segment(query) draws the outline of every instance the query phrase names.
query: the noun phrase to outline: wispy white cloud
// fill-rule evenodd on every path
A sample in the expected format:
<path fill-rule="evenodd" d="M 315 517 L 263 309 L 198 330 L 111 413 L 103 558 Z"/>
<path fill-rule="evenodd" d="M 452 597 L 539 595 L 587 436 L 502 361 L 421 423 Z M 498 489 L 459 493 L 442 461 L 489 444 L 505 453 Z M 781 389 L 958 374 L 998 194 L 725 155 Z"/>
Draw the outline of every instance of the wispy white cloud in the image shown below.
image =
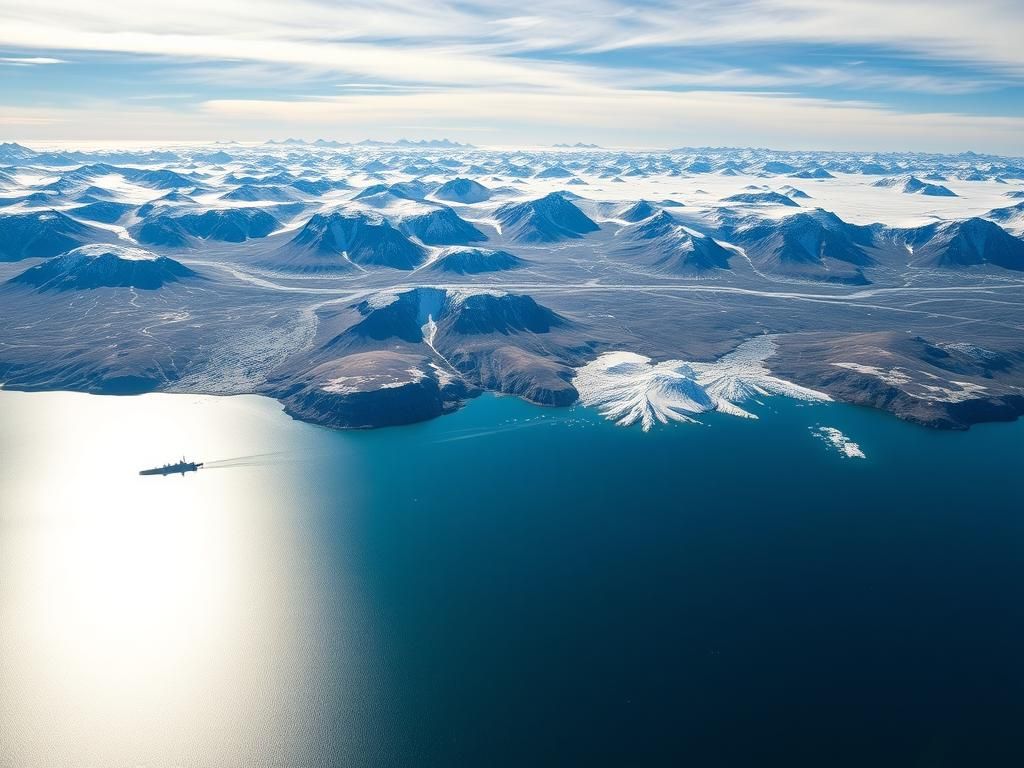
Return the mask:
<path fill-rule="evenodd" d="M 69 63 L 66 60 L 48 57 L 38 57 L 17 56 L 13 57 L 0 57 L 0 64 L 11 66 L 33 66 L 59 64 Z"/>
<path fill-rule="evenodd" d="M 393 130 L 418 120 L 446 126 L 517 126 L 518 136 L 539 141 L 556 130 L 561 133 L 584 126 L 588 137 L 620 145 L 636 143 L 629 138 L 642 134 L 658 145 L 748 143 L 751 135 L 778 147 L 882 148 L 889 145 L 951 151 L 968 145 L 982 132 L 1004 151 L 1014 151 L 1024 133 L 1024 118 L 967 116 L 950 113 L 916 114 L 881 108 L 866 102 L 808 99 L 785 94 L 713 91 L 665 92 L 609 90 L 575 95 L 537 92 L 512 94 L 465 91 L 398 94 L 360 94 L 313 100 L 213 100 L 202 104 L 202 112 L 217 118 L 246 119 L 260 117 L 282 125 L 309 124 L 321 130 L 365 131 L 368 126 L 384 125 Z"/>
<path fill-rule="evenodd" d="M 855 0 L 723 0 L 714 2 L 656 4 L 644 16 L 646 22 L 635 27 L 632 34 L 618 34 L 595 40 L 589 50 L 602 51 L 652 46 L 686 46 L 733 43 L 824 43 L 844 45 L 879 45 L 941 59 L 993 64 L 1024 75 L 1024 49 L 1019 44 L 1019 31 L 1024 23 L 1024 6 L 1016 0 L 978 0 L 969 4 L 953 0 Z"/>
<path fill-rule="evenodd" d="M 148 31 L 96 31 L 71 28 L 59 20 L 46 23 L 13 21 L 0 26 L 0 45 L 144 54 L 193 59 L 262 62 L 290 65 L 302 65 L 315 70 L 340 72 L 402 82 L 549 87 L 575 87 L 578 83 L 571 66 L 551 63 L 539 64 L 508 58 L 480 55 L 464 47 L 412 48 L 400 45 L 346 42 L 300 41 L 267 37 L 263 39 L 217 34 L 179 34 Z"/>
<path fill-rule="evenodd" d="M 651 47 L 749 43 L 813 43 L 881 45 L 937 58 L 992 63 L 1024 74 L 1024 47 L 1018 44 L 1019 31 L 1024 25 L 1024 5 L 1014 0 L 977 0 L 969 4 L 951 0 L 727 0 L 694 2 L 675 0 L 634 5 L 626 0 L 590 0 L 584 14 L 575 0 L 519 0 L 512 15 L 505 0 L 415 2 L 407 0 L 329 2 L 257 0 L 178 0 L 174 3 L 141 5 L 133 0 L 107 0 L 102 3 L 80 3 L 69 0 L 0 0 L 0 45 L 38 49 L 87 50 L 292 63 L 356 73 L 365 71 L 412 80 L 455 82 L 488 78 L 520 83 L 538 80 L 526 71 L 538 66 L 547 75 L 551 67 L 536 56 L 542 51 L 601 52 Z"/>
<path fill-rule="evenodd" d="M 160 93 L 141 94 L 126 96 L 125 99 L 129 101 L 139 101 L 143 102 L 150 101 L 164 101 L 188 99 L 193 99 L 196 95 L 192 93 L 168 92 L 158 92 Z"/>
<path fill-rule="evenodd" d="M 775 120 L 803 137 L 858 145 L 894 140 L 909 148 L 925 140 L 943 141 L 938 126 L 946 127 L 950 141 L 1023 148 L 1006 134 L 1021 127 L 1011 108 L 1001 115 L 957 115 L 953 109 L 922 114 L 885 107 L 883 94 L 929 95 L 933 102 L 1004 87 L 1024 87 L 1024 48 L 1016 39 L 1024 23 L 1024 5 L 1016 0 L 900 0 L 661 0 L 639 4 L 624 0 L 589 0 L 584 14 L 577 0 L 520 0 L 512 7 L 500 0 L 291 0 L 182 0 L 161 4 L 122 0 L 86 4 L 67 0 L 0 0 L 0 50 L 26 52 L 0 61 L 53 61 L 72 51 L 155 57 L 167 87 L 223 94 L 176 116 L 180 130 L 191 130 L 194 116 L 265 130 L 276 120 L 319 126 L 341 121 L 370 129 L 400 120 L 419 125 L 416 110 L 427 110 L 432 123 L 492 132 L 499 118 L 506 121 L 506 134 L 538 133 L 543 125 L 631 126 L 637 143 L 659 143 L 673 131 L 734 133 L 744 125 L 746 142 L 767 142 Z M 803 45 L 844 47 L 845 54 L 812 62 L 778 55 L 765 67 L 752 55 L 738 65 L 698 61 L 701 50 L 739 51 L 745 46 L 797 47 Z M 262 86 L 293 91 L 289 97 L 260 100 L 238 98 L 238 89 Z M 917 57 L 923 66 L 899 66 L 896 55 Z M 870 56 L 872 47 L 890 51 L 888 60 Z M 657 56 L 666 50 L 688 54 L 679 58 Z M 845 97 L 819 98 L 830 89 Z"/>
<path fill-rule="evenodd" d="M 58 124 L 64 122 L 65 117 L 59 110 L 13 107 L 5 107 L 0 113 L 0 125 L 7 128 L 22 129 L 29 127 L 34 127 Z"/>
<path fill-rule="evenodd" d="M 783 66 L 773 70 L 759 72 L 744 68 L 730 68 L 693 72 L 670 72 L 622 70 L 616 72 L 616 82 L 644 83 L 647 87 L 695 87 L 732 89 L 755 88 L 819 88 L 839 87 L 855 91 L 897 91 L 943 95 L 961 95 L 990 91 L 1010 84 L 1010 80 L 995 78 L 970 78 L 880 71 L 863 66 L 848 65 L 843 67 Z"/>
<path fill-rule="evenodd" d="M 911 148 L 932 151 L 953 151 L 976 146 L 979 135 L 985 137 L 988 149 L 1009 154 L 1020 153 L 1024 118 L 975 116 L 946 113 L 913 114 L 860 102 L 801 98 L 790 94 L 723 91 L 654 92 L 610 90 L 573 95 L 538 91 L 513 93 L 470 90 L 382 93 L 348 93 L 331 98 L 209 100 L 194 108 L 173 108 L 94 101 L 80 107 L 44 108 L 3 113 L 2 123 L 13 139 L 146 139 L 169 141 L 226 138 L 258 140 L 273 136 L 295 135 L 356 140 L 370 136 L 400 137 L 415 131 L 435 137 L 455 136 L 498 144 L 539 144 L 576 137 L 612 146 L 764 145 L 782 148 L 865 149 Z"/>

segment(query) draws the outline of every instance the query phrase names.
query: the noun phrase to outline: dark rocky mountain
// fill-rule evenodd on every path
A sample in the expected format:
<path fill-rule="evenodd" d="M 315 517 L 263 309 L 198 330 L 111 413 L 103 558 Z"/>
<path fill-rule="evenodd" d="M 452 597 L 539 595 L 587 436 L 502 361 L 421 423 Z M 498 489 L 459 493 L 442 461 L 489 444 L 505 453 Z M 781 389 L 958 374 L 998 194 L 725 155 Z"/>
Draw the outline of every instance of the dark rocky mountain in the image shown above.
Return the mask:
<path fill-rule="evenodd" d="M 662 211 L 620 231 L 619 236 L 624 243 L 619 252 L 657 271 L 679 274 L 702 273 L 709 270 L 730 268 L 729 260 L 735 254 L 710 237 L 690 231 L 680 224 L 667 211 Z"/>
<path fill-rule="evenodd" d="M 402 220 L 399 227 L 406 235 L 414 236 L 427 245 L 463 245 L 487 240 L 487 236 L 470 223 L 462 219 L 451 208 L 441 207 L 429 212 L 409 217 Z"/>
<path fill-rule="evenodd" d="M 109 224 L 115 223 L 135 207 L 131 204 L 105 201 L 99 201 L 71 209 L 67 212 L 77 218 Z"/>
<path fill-rule="evenodd" d="M 160 208 L 173 208 L 188 204 L 195 204 L 195 199 L 187 194 L 175 191 L 171 191 L 161 197 L 146 203 L 138 208 L 137 215 L 144 218 Z"/>
<path fill-rule="evenodd" d="M 433 190 L 432 185 L 416 180 L 412 181 L 373 185 L 364 189 L 354 196 L 354 200 L 363 200 L 381 195 L 387 195 L 397 198 L 409 200 L 422 200 Z"/>
<path fill-rule="evenodd" d="M 545 168 L 534 174 L 534 178 L 544 179 L 559 178 L 571 178 L 574 174 L 569 170 L 561 166 L 554 166 Z"/>
<path fill-rule="evenodd" d="M 875 187 L 886 188 L 894 188 L 906 194 L 919 194 L 927 196 L 957 197 L 956 193 L 942 185 L 925 182 L 912 175 L 908 175 L 881 179 L 871 185 Z"/>
<path fill-rule="evenodd" d="M 355 307 L 361 319 L 328 344 L 329 348 L 349 348 L 368 339 L 380 341 L 395 338 L 410 343 L 419 343 L 424 340 L 428 321 L 435 322 L 438 338 L 446 334 L 467 335 L 490 334 L 545 333 L 569 323 L 565 318 L 538 304 L 529 295 L 488 292 L 462 293 L 430 288 L 417 288 L 398 293 L 385 293 L 359 303 Z"/>
<path fill-rule="evenodd" d="M 938 223 L 907 231 L 905 241 L 912 249 L 911 266 L 953 268 L 992 265 L 1016 271 L 1024 270 L 1024 241 L 1008 233 L 997 224 L 980 218 L 973 218 L 963 221 Z"/>
<path fill-rule="evenodd" d="M 455 178 L 441 185 L 434 193 L 434 197 L 442 200 L 467 204 L 482 202 L 488 200 L 491 195 L 491 190 L 476 181 L 466 178 Z"/>
<path fill-rule="evenodd" d="M 31 206 L 50 206 L 56 204 L 60 205 L 61 195 L 50 192 L 36 192 L 31 194 L 5 198 L 0 198 L 0 208 L 13 206 L 23 204 Z"/>
<path fill-rule="evenodd" d="M 648 218 L 658 212 L 658 208 L 646 200 L 640 200 L 626 208 L 618 217 L 629 222 L 638 222 Z"/>
<path fill-rule="evenodd" d="M 231 209 L 213 209 L 202 212 L 162 213 L 147 218 L 130 228 L 131 235 L 142 244 L 178 247 L 187 246 L 192 238 L 236 243 L 244 242 L 249 239 L 265 237 L 280 227 L 280 223 L 273 215 L 259 208 L 235 208 Z"/>
<path fill-rule="evenodd" d="M 0 162 L 9 163 L 16 163 L 29 161 L 34 159 L 37 154 L 36 152 L 20 144 L 13 142 L 4 142 L 0 144 Z"/>
<path fill-rule="evenodd" d="M 818 209 L 811 212 L 799 213 L 782 219 L 745 222 L 729 233 L 731 240 L 742 246 L 756 268 L 768 274 L 838 283 L 861 284 L 868 282 L 861 269 L 876 263 L 872 252 L 875 234 L 872 228 L 849 224 L 830 212 Z"/>
<path fill-rule="evenodd" d="M 502 226 L 503 233 L 514 240 L 527 243 L 542 243 L 579 238 L 588 233 L 599 230 L 599 226 L 561 193 L 551 193 L 542 198 L 521 203 L 509 203 L 498 208 L 495 215 Z"/>
<path fill-rule="evenodd" d="M 352 269 L 353 265 L 389 267 L 404 270 L 416 269 L 427 257 L 423 247 L 413 242 L 378 214 L 359 211 L 336 211 L 331 213 L 314 215 L 291 241 L 280 249 L 274 256 L 273 265 L 282 268 L 303 271 L 323 271 Z"/>
<path fill-rule="evenodd" d="M 796 167 L 788 163 L 781 161 L 768 161 L 763 164 L 761 169 L 763 173 L 772 174 L 791 174 L 797 171 Z"/>
<path fill-rule="evenodd" d="M 106 188 L 94 185 L 90 185 L 81 191 L 76 198 L 77 201 L 88 203 L 94 202 L 102 200 L 109 201 L 118 201 L 117 195 Z"/>
<path fill-rule="evenodd" d="M 459 274 L 475 274 L 502 271 L 519 268 L 526 265 L 526 261 L 505 251 L 474 248 L 452 248 L 443 253 L 433 262 L 428 266 L 431 271 Z"/>
<path fill-rule="evenodd" d="M 112 241 L 117 237 L 109 231 L 89 226 L 55 210 L 47 211 L 0 216 L 0 261 L 17 261 L 25 258 L 54 256 L 90 242 Z"/>
<path fill-rule="evenodd" d="M 345 189 L 349 188 L 348 182 L 342 181 L 334 181 L 324 178 L 315 180 L 299 179 L 291 182 L 290 186 L 304 194 L 314 196 L 320 196 L 334 190 Z"/>
<path fill-rule="evenodd" d="M 831 179 L 836 177 L 825 169 L 820 167 L 817 167 L 812 169 L 807 169 L 791 174 L 792 178 L 809 179 Z"/>
<path fill-rule="evenodd" d="M 33 286 L 40 292 L 130 287 L 145 290 L 156 290 L 166 284 L 197 276 L 195 272 L 176 261 L 141 249 L 108 244 L 93 244 L 83 246 L 47 260 L 12 278 L 8 283 Z"/>
<path fill-rule="evenodd" d="M 448 294 L 438 318 L 439 330 L 460 335 L 497 333 L 505 335 L 526 332 L 537 334 L 546 333 L 555 328 L 564 326 L 569 322 L 563 317 L 536 302 L 531 296 L 519 294 L 482 292 L 467 294 Z"/>
<path fill-rule="evenodd" d="M 776 192 L 769 191 L 767 192 L 750 192 L 735 194 L 722 199 L 725 202 L 730 202 L 743 203 L 757 205 L 779 205 L 793 207 L 798 207 L 799 203 L 787 196 Z"/>
<path fill-rule="evenodd" d="M 1024 201 L 1015 205 L 995 209 L 985 214 L 985 217 L 1002 224 L 1024 224 Z"/>
<path fill-rule="evenodd" d="M 294 200 L 295 196 L 285 187 L 269 184 L 261 185 L 245 184 L 220 196 L 223 200 L 246 201 L 259 201 L 286 202 Z"/>
<path fill-rule="evenodd" d="M 165 169 L 151 170 L 128 168 L 116 168 L 115 171 L 133 183 L 158 189 L 170 189 L 187 188 L 195 185 L 197 179 L 188 177 L 174 171 Z"/>

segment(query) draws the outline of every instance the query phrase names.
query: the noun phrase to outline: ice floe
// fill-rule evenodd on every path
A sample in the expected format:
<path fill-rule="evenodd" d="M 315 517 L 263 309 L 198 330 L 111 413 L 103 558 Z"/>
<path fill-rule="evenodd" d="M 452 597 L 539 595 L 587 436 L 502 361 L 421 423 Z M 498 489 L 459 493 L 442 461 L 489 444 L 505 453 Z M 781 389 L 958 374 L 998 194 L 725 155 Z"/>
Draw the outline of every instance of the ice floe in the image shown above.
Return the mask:
<path fill-rule="evenodd" d="M 813 434 L 827 444 L 845 458 L 866 458 L 865 454 L 859 445 L 844 434 L 838 429 L 834 427 L 824 426 L 810 427 Z"/>

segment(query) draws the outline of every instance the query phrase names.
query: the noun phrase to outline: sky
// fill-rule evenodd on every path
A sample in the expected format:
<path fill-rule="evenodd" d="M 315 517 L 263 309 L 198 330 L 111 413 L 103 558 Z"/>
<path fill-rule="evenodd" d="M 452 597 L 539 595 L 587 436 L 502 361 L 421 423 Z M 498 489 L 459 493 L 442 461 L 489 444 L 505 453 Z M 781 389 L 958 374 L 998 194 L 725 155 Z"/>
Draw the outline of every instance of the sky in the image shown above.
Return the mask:
<path fill-rule="evenodd" d="M 210 140 L 443 138 L 487 146 L 523 146 L 583 142 L 622 147 L 751 146 L 790 149 L 964 151 L 1024 155 L 1024 4 L 1018 0 L 654 0 L 642 3 L 625 0 L 355 0 L 347 3 L 322 0 L 0 0 L 0 139 L 24 141 L 187 141 Z"/>

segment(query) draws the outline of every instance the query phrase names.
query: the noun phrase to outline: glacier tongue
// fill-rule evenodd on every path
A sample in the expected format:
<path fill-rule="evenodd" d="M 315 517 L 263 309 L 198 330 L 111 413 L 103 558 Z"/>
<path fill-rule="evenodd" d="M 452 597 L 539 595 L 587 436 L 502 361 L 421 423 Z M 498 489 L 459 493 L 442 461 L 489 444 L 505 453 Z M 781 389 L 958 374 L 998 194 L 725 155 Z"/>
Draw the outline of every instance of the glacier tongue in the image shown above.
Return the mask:
<path fill-rule="evenodd" d="M 627 352 L 612 352 L 605 354 L 578 370 L 573 383 L 580 395 L 580 403 L 589 406 L 597 406 L 604 416 L 624 426 L 628 426 L 640 421 L 645 431 L 650 429 L 656 421 L 692 421 L 688 415 L 697 414 L 714 409 L 715 404 L 706 391 L 696 382 L 694 371 L 685 364 L 677 361 L 653 364 L 649 358 Z"/>
<path fill-rule="evenodd" d="M 609 352 L 577 370 L 573 383 L 580 394 L 580 404 L 597 407 L 602 415 L 625 427 L 640 422 L 645 432 L 657 422 L 694 421 L 693 416 L 713 410 L 739 417 L 757 418 L 738 404 L 760 397 L 781 396 L 810 401 L 828 401 L 830 396 L 773 376 L 765 363 L 777 348 L 769 336 L 760 336 L 743 343 L 733 352 L 712 363 L 673 361 L 654 363 L 649 358 L 629 352 Z"/>

